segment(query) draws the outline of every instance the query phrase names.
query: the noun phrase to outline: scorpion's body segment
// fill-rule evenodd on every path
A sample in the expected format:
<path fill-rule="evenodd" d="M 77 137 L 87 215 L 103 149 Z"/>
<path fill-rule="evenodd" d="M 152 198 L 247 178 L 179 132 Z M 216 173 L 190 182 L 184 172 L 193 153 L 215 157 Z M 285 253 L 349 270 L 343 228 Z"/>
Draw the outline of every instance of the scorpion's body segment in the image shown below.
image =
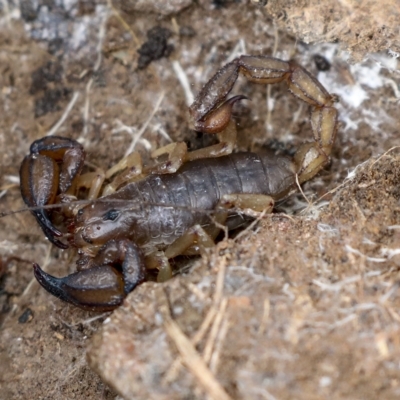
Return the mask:
<path fill-rule="evenodd" d="M 45 137 L 32 144 L 30 153 L 23 161 L 20 171 L 22 197 L 50 241 L 61 248 L 74 247 L 78 249 L 77 272 L 63 278 L 56 278 L 47 274 L 34 264 L 35 276 L 44 288 L 61 299 L 85 309 L 98 310 L 109 310 L 118 306 L 129 292 L 146 279 L 146 268 L 158 268 L 160 281 L 172 275 L 168 260 L 180 254 L 191 254 L 212 245 L 222 224 L 231 230 L 244 222 L 240 209 L 271 212 L 275 201 L 287 196 L 297 185 L 314 177 L 329 161 L 337 130 L 337 110 L 334 106 L 337 96 L 331 95 L 311 74 L 295 63 L 264 56 L 241 56 L 221 68 L 202 89 L 189 109 L 189 125 L 194 130 L 217 135 L 221 143 L 188 153 L 186 143 L 172 143 L 152 153 L 153 158 L 168 154 L 168 160 L 143 170 L 140 154 L 134 152 L 105 173 L 96 172 L 80 176 L 84 163 L 85 151 L 77 141 L 61 137 Z M 240 73 L 252 82 L 266 84 L 285 82 L 293 95 L 311 107 L 311 128 L 314 140 L 301 145 L 292 159 L 268 154 L 241 153 L 231 154 L 236 141 L 236 126 L 231 117 L 233 105 L 245 96 L 227 97 Z M 81 208 L 74 201 L 80 187 L 89 188 L 89 204 Z M 65 217 L 68 234 L 55 227 L 55 221 L 60 221 L 60 214 Z M 58 213 L 45 209 L 46 204 L 60 204 Z M 103 181 L 108 180 L 109 184 L 103 188 Z"/>
<path fill-rule="evenodd" d="M 75 220 L 73 244 L 80 248 L 88 244 L 103 245 L 109 240 L 124 238 L 132 240 L 143 248 L 149 248 L 148 252 L 152 252 L 153 248 L 164 249 L 195 225 L 211 225 L 210 212 L 215 210 L 220 201 L 227 195 L 239 193 L 269 195 L 276 200 L 283 198 L 295 186 L 295 166 L 287 157 L 272 157 L 269 153 L 261 154 L 242 152 L 222 157 L 188 162 L 175 174 L 151 175 L 141 181 L 128 184 L 122 189 L 83 208 Z M 234 229 L 238 218 L 227 228 Z"/>

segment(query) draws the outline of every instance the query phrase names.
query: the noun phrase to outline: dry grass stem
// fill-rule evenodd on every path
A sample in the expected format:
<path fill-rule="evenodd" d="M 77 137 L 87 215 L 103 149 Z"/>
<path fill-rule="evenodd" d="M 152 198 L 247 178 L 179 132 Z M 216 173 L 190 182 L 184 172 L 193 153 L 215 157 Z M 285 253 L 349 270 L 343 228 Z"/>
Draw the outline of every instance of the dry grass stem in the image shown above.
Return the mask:
<path fill-rule="evenodd" d="M 184 70 L 183 70 L 179 61 L 175 60 L 172 63 L 172 65 L 173 69 L 183 89 L 185 96 L 187 106 L 189 106 L 193 103 L 194 99 L 194 95 L 191 89 L 191 88 L 187 75 Z"/>
<path fill-rule="evenodd" d="M 207 364 L 209 364 L 214 350 L 217 338 L 222 322 L 225 317 L 226 310 L 228 302 L 228 299 L 224 298 L 221 302 L 217 313 L 213 321 L 209 336 L 206 343 L 203 354 L 203 358 Z"/>
<path fill-rule="evenodd" d="M 215 290 L 213 298 L 213 302 L 195 335 L 191 338 L 191 343 L 195 346 L 204 338 L 210 326 L 215 320 L 216 316 L 220 311 L 220 304 L 222 296 L 224 279 L 226 268 L 226 259 L 227 258 L 223 257 L 220 262 L 218 271 L 217 282 L 215 286 Z M 173 363 L 163 381 L 167 383 L 173 381 L 177 376 L 179 372 L 182 360 L 179 356 Z"/>
<path fill-rule="evenodd" d="M 63 114 L 56 124 L 46 133 L 46 136 L 50 136 L 55 134 L 59 129 L 68 117 L 70 113 L 78 99 L 80 95 L 80 94 L 77 90 L 73 95 Z"/>
<path fill-rule="evenodd" d="M 114 6 L 112 2 L 112 0 L 108 0 L 108 5 L 110 9 L 111 9 L 113 14 L 119 21 L 123 26 L 131 35 L 135 43 L 136 47 L 140 47 L 141 44 L 138 38 L 134 32 L 131 27 L 125 20 Z"/>
<path fill-rule="evenodd" d="M 198 383 L 211 399 L 216 400 L 229 400 L 231 398 L 217 380 L 205 363 L 187 336 L 182 331 L 179 326 L 175 323 L 167 312 L 163 312 L 163 316 L 165 329 L 169 336 L 176 346 L 180 354 L 182 361 L 194 376 Z"/>
<path fill-rule="evenodd" d="M 138 133 L 134 136 L 132 141 L 130 145 L 125 153 L 124 157 L 126 157 L 134 151 L 137 144 L 145 132 L 152 119 L 159 109 L 163 100 L 165 96 L 165 92 L 161 92 L 161 93 L 157 101 L 153 110 L 150 115 L 141 128 Z"/>
<path fill-rule="evenodd" d="M 224 340 L 229 329 L 230 324 L 229 323 L 228 315 L 229 314 L 225 313 L 222 321 L 220 327 L 215 343 L 213 352 L 212 353 L 210 358 L 209 365 L 210 369 L 213 374 L 216 374 L 220 358 L 221 351 L 224 343 Z"/>

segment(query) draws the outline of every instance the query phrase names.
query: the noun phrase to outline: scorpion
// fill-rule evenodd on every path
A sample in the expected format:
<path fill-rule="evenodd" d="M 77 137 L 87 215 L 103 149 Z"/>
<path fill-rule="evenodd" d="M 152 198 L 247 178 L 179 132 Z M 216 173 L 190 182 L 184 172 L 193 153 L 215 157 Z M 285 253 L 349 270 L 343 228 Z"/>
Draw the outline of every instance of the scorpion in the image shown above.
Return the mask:
<path fill-rule="evenodd" d="M 33 142 L 20 168 L 21 194 L 47 238 L 59 248 L 78 248 L 77 272 L 61 278 L 54 277 L 43 271 L 38 264 L 33 264 L 35 277 L 46 290 L 60 299 L 86 310 L 105 311 L 115 309 L 135 287 L 148 279 L 149 270 L 157 269 L 159 281 L 167 280 L 172 276 L 171 260 L 179 255 L 201 254 L 213 244 L 223 225 L 229 230 L 239 227 L 245 219 L 244 210 L 271 212 L 275 202 L 288 196 L 300 184 L 312 178 L 330 162 L 330 155 L 336 136 L 338 112 L 334 105 L 338 97 L 328 93 L 319 81 L 297 63 L 266 56 L 239 56 L 224 66 L 206 83 L 189 108 L 189 124 L 193 130 L 217 135 L 219 143 L 189 152 L 184 142 L 175 142 L 155 151 L 152 157 L 157 158 L 164 154 L 164 159 L 150 167 L 143 167 L 140 154 L 134 152 L 103 174 L 81 174 L 86 152 L 77 141 L 64 137 L 48 136 Z M 250 81 L 263 84 L 286 82 L 289 90 L 294 96 L 311 106 L 311 125 L 314 141 L 301 144 L 292 158 L 267 152 L 233 152 L 236 139 L 236 126 L 232 118 L 232 107 L 237 101 L 247 98 L 241 95 L 227 99 L 240 73 Z M 77 202 L 78 191 L 83 188 L 89 189 L 87 205 Z"/>

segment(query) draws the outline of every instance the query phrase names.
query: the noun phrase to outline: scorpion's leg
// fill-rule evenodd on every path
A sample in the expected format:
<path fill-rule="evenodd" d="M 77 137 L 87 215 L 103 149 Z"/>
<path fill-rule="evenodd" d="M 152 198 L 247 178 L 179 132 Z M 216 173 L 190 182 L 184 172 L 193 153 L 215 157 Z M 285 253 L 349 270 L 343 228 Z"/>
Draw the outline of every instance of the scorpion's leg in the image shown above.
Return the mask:
<path fill-rule="evenodd" d="M 235 102 L 247 98 L 244 96 L 236 96 L 228 100 L 226 98 L 237 78 L 238 66 L 234 63 L 225 66 L 208 82 L 189 109 L 189 123 L 191 128 L 206 133 L 216 133 L 220 143 L 198 150 L 188 153 L 186 144 L 183 142 L 172 143 L 158 149 L 151 154 L 151 158 L 157 158 L 164 154 L 168 155 L 167 161 L 162 162 L 155 167 L 145 171 L 147 173 L 153 173 L 160 174 L 176 172 L 181 166 L 185 162 L 201 158 L 219 157 L 231 153 L 236 143 L 236 127 L 234 123 L 231 119 L 232 108 Z M 105 194 L 111 193 L 112 185 L 109 192 L 107 188 Z"/>
<path fill-rule="evenodd" d="M 197 246 L 200 252 L 215 245 L 213 238 L 199 225 L 195 225 L 187 231 L 181 236 L 172 243 L 165 251 L 165 255 L 167 259 L 173 258 L 185 253 L 186 250 L 193 246 Z"/>
<path fill-rule="evenodd" d="M 125 184 L 139 179 L 143 177 L 143 166 L 140 153 L 135 151 L 124 157 L 116 164 L 105 172 L 98 168 L 95 172 L 90 172 L 80 176 L 77 185 L 79 187 L 84 187 L 90 190 L 86 199 L 93 200 L 101 196 L 106 196 L 116 191 L 120 187 Z M 101 190 L 105 180 L 109 180 L 113 178 L 110 183 L 105 186 L 103 190 Z"/>
<path fill-rule="evenodd" d="M 211 146 L 190 152 L 187 155 L 187 160 L 190 161 L 202 158 L 207 158 L 218 157 L 232 153 L 233 150 L 236 143 L 237 134 L 235 122 L 231 120 L 227 125 L 222 132 L 216 133 L 220 143 Z"/>
<path fill-rule="evenodd" d="M 56 278 L 46 273 L 36 264 L 34 264 L 34 273 L 37 280 L 48 292 L 62 300 L 75 305 L 83 309 L 97 311 L 105 311 L 114 309 L 121 303 L 128 293 L 132 291 L 136 286 L 144 281 L 146 277 L 146 270 L 142 253 L 136 244 L 128 240 L 122 240 L 118 241 L 112 240 L 107 242 L 95 257 L 91 260 L 86 268 L 63 278 Z"/>
<path fill-rule="evenodd" d="M 183 163 L 187 161 L 187 147 L 186 143 L 182 142 L 175 142 L 171 143 L 152 152 L 151 157 L 154 159 L 166 154 L 168 155 L 168 159 L 164 162 L 157 164 L 155 168 L 151 169 L 151 173 L 159 174 L 174 173 L 180 168 Z"/>
<path fill-rule="evenodd" d="M 104 189 L 102 195 L 105 196 L 114 192 L 121 186 L 126 183 L 130 182 L 141 177 L 143 170 L 142 158 L 139 152 L 136 151 L 131 153 L 127 156 L 122 159 L 115 165 L 113 167 L 106 171 L 105 176 L 106 179 L 110 179 L 115 175 L 113 179 Z"/>
<path fill-rule="evenodd" d="M 196 246 L 196 252 L 190 252 L 190 255 L 198 254 L 199 252 L 203 252 L 205 249 L 214 245 L 214 239 L 199 225 L 195 225 L 172 243 L 164 252 L 156 252 L 146 256 L 145 261 L 146 267 L 149 269 L 158 269 L 157 280 L 159 282 L 164 282 L 172 278 L 173 274 L 172 268 L 168 260 L 174 258 L 179 255 L 186 254 L 186 250 Z"/>
<path fill-rule="evenodd" d="M 77 181 L 77 188 L 85 188 L 90 190 L 86 198 L 88 201 L 96 199 L 100 196 L 101 189 L 105 179 L 105 172 L 101 168 L 97 168 L 96 171 L 86 173 L 80 176 Z"/>
<path fill-rule="evenodd" d="M 187 161 L 187 145 L 183 142 L 175 142 L 154 151 L 151 155 L 152 158 L 157 158 L 162 155 L 167 154 L 169 158 L 164 162 L 160 163 L 155 166 L 144 169 L 140 153 L 136 151 L 123 158 L 114 166 L 105 172 L 103 181 L 97 185 L 98 189 L 97 194 L 100 190 L 104 179 L 109 179 L 115 175 L 114 179 L 103 189 L 102 195 L 105 196 L 115 192 L 118 188 L 127 183 L 140 179 L 150 173 L 160 174 L 173 173 L 177 171 L 183 163 Z M 94 179 L 88 175 L 96 173 L 91 173 L 80 177 L 79 184 L 90 188 L 89 196 L 93 189 L 92 183 Z M 95 195 L 93 198 L 99 197 Z M 84 177 L 87 180 L 83 181 Z"/>
<path fill-rule="evenodd" d="M 218 207 L 223 207 L 227 209 L 232 208 L 236 208 L 243 211 L 247 209 L 256 212 L 264 212 L 268 213 L 272 212 L 274 205 L 274 200 L 271 196 L 260 194 L 252 194 L 241 193 L 237 194 L 232 194 L 224 195 L 220 201 Z"/>
<path fill-rule="evenodd" d="M 80 144 L 73 140 L 61 137 L 53 136 L 48 136 L 33 142 L 30 148 L 30 154 L 24 158 L 20 170 L 20 178 L 21 192 L 24 202 L 30 207 L 34 208 L 32 212 L 48 239 L 57 246 L 63 248 L 67 248 L 68 246 L 56 238 L 62 235 L 60 231 L 56 229 L 50 219 L 50 214 L 43 206 L 54 203 L 56 199 L 57 194 L 64 194 L 73 193 L 78 177 L 82 169 L 84 162 L 85 154 L 84 150 Z"/>
<path fill-rule="evenodd" d="M 161 254 L 153 254 L 146 258 L 146 266 L 149 268 L 157 268 L 159 271 L 157 278 L 158 282 L 163 282 L 172 278 L 172 270 L 168 260 L 176 257 L 179 255 L 195 255 L 204 253 L 206 249 L 215 246 L 214 241 L 228 217 L 230 209 L 235 208 L 243 211 L 250 210 L 256 212 L 272 212 L 274 201 L 270 196 L 257 194 L 234 194 L 224 195 L 217 205 L 214 216 L 212 219 L 213 223 L 206 228 L 199 225 L 195 225 L 178 238 Z M 249 214 L 254 217 L 254 213 Z"/>
<path fill-rule="evenodd" d="M 77 183 L 77 187 L 90 189 L 86 200 L 93 200 L 99 198 L 100 196 L 105 196 L 115 192 L 122 185 L 135 179 L 136 178 L 141 177 L 143 167 L 140 153 L 134 152 L 123 158 L 115 165 L 106 171 L 98 168 L 93 172 L 86 173 L 80 176 Z M 115 176 L 111 182 L 105 186 L 103 190 L 101 190 L 105 180 Z"/>
<path fill-rule="evenodd" d="M 185 162 L 203 158 L 211 158 L 218 157 L 232 153 L 234 147 L 236 143 L 236 137 L 237 137 L 235 121 L 229 121 L 229 122 L 222 132 L 218 132 L 217 136 L 220 143 L 213 145 L 194 151 L 188 152 L 186 144 L 183 142 L 172 143 L 157 150 L 152 153 L 152 158 L 156 158 L 164 154 L 168 154 L 168 160 L 156 166 L 157 167 L 150 171 L 153 173 L 175 173 Z"/>
<path fill-rule="evenodd" d="M 163 251 L 157 251 L 150 254 L 145 257 L 145 263 L 147 269 L 155 269 L 158 271 L 157 278 L 157 282 L 164 282 L 172 278 L 173 273 L 172 272 L 172 268 L 167 257 L 165 255 Z"/>
<path fill-rule="evenodd" d="M 271 196 L 259 194 L 234 194 L 224 195 L 218 203 L 213 220 L 215 227 L 209 227 L 206 229 L 199 225 L 195 225 L 172 243 L 165 251 L 165 257 L 170 259 L 182 254 L 188 254 L 201 253 L 206 249 L 215 245 L 214 241 L 220 230 L 219 226 L 224 224 L 229 214 L 229 209 L 236 208 L 244 211 L 247 209 L 257 212 L 272 212 L 274 201 Z M 192 251 L 195 247 L 195 252 Z"/>

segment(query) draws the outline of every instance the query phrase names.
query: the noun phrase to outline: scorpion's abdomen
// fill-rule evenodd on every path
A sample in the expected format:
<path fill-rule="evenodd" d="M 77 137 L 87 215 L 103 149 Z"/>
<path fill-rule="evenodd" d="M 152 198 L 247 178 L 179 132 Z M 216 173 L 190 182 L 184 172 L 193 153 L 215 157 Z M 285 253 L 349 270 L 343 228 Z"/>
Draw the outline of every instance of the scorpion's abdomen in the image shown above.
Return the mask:
<path fill-rule="evenodd" d="M 135 184 L 135 191 L 143 204 L 141 220 L 137 225 L 141 230 L 138 239 L 141 243 L 149 242 L 153 245 L 167 245 L 180 236 L 195 224 L 206 225 L 212 221 L 210 217 L 224 194 L 249 193 L 269 195 L 276 199 L 284 197 L 294 185 L 295 178 L 294 167 L 289 158 L 246 152 L 242 152 L 223 157 L 198 160 L 186 163 L 176 174 L 152 175 Z"/>

